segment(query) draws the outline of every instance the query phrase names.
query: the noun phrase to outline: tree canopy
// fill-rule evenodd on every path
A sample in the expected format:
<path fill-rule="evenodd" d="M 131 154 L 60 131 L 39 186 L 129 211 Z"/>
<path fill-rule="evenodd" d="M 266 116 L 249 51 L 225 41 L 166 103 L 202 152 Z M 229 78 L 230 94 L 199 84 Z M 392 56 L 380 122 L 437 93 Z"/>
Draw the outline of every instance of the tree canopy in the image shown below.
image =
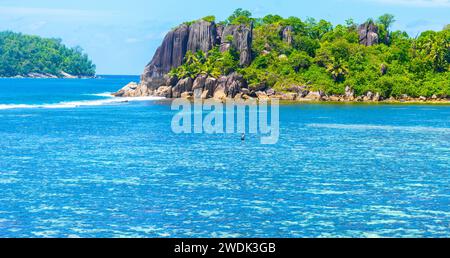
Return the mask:
<path fill-rule="evenodd" d="M 60 76 L 62 72 L 77 76 L 94 76 L 96 67 L 80 47 L 69 48 L 62 44 L 61 39 L 47 39 L 36 36 L 24 35 L 7 31 L 5 32 L 0 32 L 0 76 L 5 77 L 11 77 L 19 75 L 25 76 L 31 73 L 45 73 Z"/>
<path fill-rule="evenodd" d="M 378 23 L 383 25 L 385 29 L 389 29 L 394 22 L 395 22 L 395 18 L 394 15 L 390 14 L 385 14 L 381 16 L 380 16 L 377 21 Z"/>

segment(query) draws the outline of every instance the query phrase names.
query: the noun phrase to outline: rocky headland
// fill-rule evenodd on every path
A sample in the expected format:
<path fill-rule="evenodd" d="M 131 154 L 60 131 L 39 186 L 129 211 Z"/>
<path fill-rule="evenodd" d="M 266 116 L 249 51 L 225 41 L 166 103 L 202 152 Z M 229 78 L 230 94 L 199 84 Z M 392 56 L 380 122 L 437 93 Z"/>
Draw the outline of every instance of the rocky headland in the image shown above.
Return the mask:
<path fill-rule="evenodd" d="M 219 48 L 222 53 L 233 47 L 239 55 L 239 65 L 243 67 L 249 66 L 252 62 L 253 24 L 223 25 L 209 21 L 199 20 L 189 25 L 183 24 L 172 30 L 166 36 L 150 62 L 145 68 L 140 82 L 131 82 L 113 95 L 117 97 L 127 97 L 158 96 L 168 98 L 208 99 L 213 98 L 221 102 L 227 99 L 264 99 L 277 98 L 281 100 L 304 102 L 324 101 L 335 102 L 427 102 L 450 103 L 448 98 L 436 96 L 426 97 L 410 97 L 404 94 L 400 96 L 385 98 L 378 92 L 369 91 L 361 95 L 356 95 L 351 86 L 345 86 L 345 94 L 335 95 L 328 95 L 322 91 L 312 90 L 309 85 L 293 84 L 281 91 L 277 91 L 269 87 L 263 82 L 251 85 L 246 81 L 242 75 L 236 72 L 219 76 L 201 74 L 195 77 L 178 78 L 169 74 L 170 70 L 183 64 L 186 53 L 190 51 L 194 53 L 201 50 L 206 53 L 215 47 Z M 356 30 L 359 37 L 359 44 L 365 46 L 379 45 L 380 38 L 378 26 L 371 22 L 367 22 L 358 26 Z M 279 27 L 279 36 L 286 44 L 291 45 L 293 41 L 291 26 Z M 387 73 L 387 66 L 381 64 L 380 73 Z M 384 40 L 388 40 L 389 35 L 385 35 Z"/>

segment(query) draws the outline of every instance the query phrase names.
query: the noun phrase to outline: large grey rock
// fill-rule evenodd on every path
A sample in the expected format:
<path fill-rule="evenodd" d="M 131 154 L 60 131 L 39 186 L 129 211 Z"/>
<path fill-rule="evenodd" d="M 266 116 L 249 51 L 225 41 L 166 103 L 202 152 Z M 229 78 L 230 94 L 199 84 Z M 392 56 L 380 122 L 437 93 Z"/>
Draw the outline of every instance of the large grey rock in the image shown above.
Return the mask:
<path fill-rule="evenodd" d="M 172 76 L 166 75 L 164 77 L 165 81 L 165 85 L 168 86 L 175 86 L 177 83 L 178 82 L 178 78 L 176 76 Z"/>
<path fill-rule="evenodd" d="M 144 86 L 137 93 L 147 94 L 150 92 L 156 92 L 160 86 L 172 86 L 172 96 L 176 98 L 181 96 L 182 93 L 192 91 L 192 87 L 193 79 L 188 79 L 178 80 L 178 78 L 170 78 L 167 74 L 170 70 L 183 64 L 184 58 L 188 50 L 195 52 L 200 50 L 206 53 L 214 47 L 220 45 L 223 52 L 233 46 L 240 54 L 240 64 L 247 67 L 251 62 L 251 55 L 253 24 L 231 25 L 227 26 L 217 25 L 213 22 L 209 22 L 200 20 L 189 26 L 185 24 L 181 25 L 167 33 L 161 45 L 157 50 L 150 63 L 146 66 L 142 75 L 140 85 Z M 239 78 L 233 77 L 230 82 L 223 85 L 224 94 L 233 96 L 239 92 L 242 87 L 246 86 L 246 83 Z M 202 95 L 213 97 L 216 90 L 217 80 L 209 79 L 205 80 L 203 88 L 207 88 L 208 93 L 204 94 L 198 89 L 195 95 L 201 96 Z"/>
<path fill-rule="evenodd" d="M 291 26 L 287 26 L 283 28 L 281 32 L 281 36 L 284 42 L 288 44 L 288 45 L 292 45 L 293 41 L 293 27 Z"/>
<path fill-rule="evenodd" d="M 50 78 L 54 79 L 58 78 L 58 76 L 48 73 L 35 73 L 33 72 L 28 74 L 24 77 L 31 78 Z"/>
<path fill-rule="evenodd" d="M 239 25 L 229 25 L 224 28 L 221 39 L 221 50 L 222 52 L 227 50 L 231 47 L 233 47 L 239 52 L 240 56 L 240 65 L 247 66 L 251 63 L 252 59 L 251 53 L 252 51 L 253 27 L 252 23 L 248 25 L 246 24 L 241 24 Z"/>
<path fill-rule="evenodd" d="M 192 91 L 193 82 L 192 78 L 187 78 L 180 80 L 175 87 L 172 88 L 172 97 L 175 98 L 180 98 L 182 94 L 183 93 Z"/>
<path fill-rule="evenodd" d="M 306 86 L 294 85 L 293 85 L 288 88 L 289 93 L 290 92 L 297 93 L 298 96 L 302 98 L 308 95 L 309 93 L 309 91 Z"/>
<path fill-rule="evenodd" d="M 260 91 L 266 91 L 268 88 L 267 84 L 265 82 L 261 82 L 261 83 L 253 85 L 250 85 L 249 87 L 250 91 L 255 91 L 253 92 Z"/>
<path fill-rule="evenodd" d="M 277 98 L 281 100 L 293 101 L 297 99 L 299 97 L 298 93 L 290 92 L 286 93 L 281 93 L 271 96 L 273 98 Z"/>
<path fill-rule="evenodd" d="M 241 92 L 242 87 L 243 88 L 247 88 L 247 84 L 245 80 L 241 75 L 236 73 L 233 73 L 228 76 L 227 75 L 227 80 L 225 90 L 227 96 L 231 98 L 234 98 L 237 93 Z"/>
<path fill-rule="evenodd" d="M 194 98 L 201 98 L 205 85 L 205 81 L 206 83 L 207 76 L 203 75 L 200 75 L 194 80 L 192 89 Z"/>
<path fill-rule="evenodd" d="M 354 91 L 350 86 L 346 86 L 345 89 L 345 98 L 349 100 L 353 100 L 354 98 Z"/>
<path fill-rule="evenodd" d="M 324 95 L 323 92 L 319 91 L 312 91 L 308 93 L 309 94 L 304 97 L 304 98 L 308 100 L 314 100 L 316 101 L 321 100 Z"/>
<path fill-rule="evenodd" d="M 205 82 L 204 90 L 203 94 L 204 94 L 202 98 L 209 98 L 213 97 L 214 92 L 216 88 L 217 81 L 218 80 L 212 77 L 208 77 Z"/>
<path fill-rule="evenodd" d="M 227 76 L 221 76 L 217 81 L 216 88 L 215 86 L 213 97 L 217 100 L 222 100 L 226 98 L 227 94 L 226 95 L 226 90 L 228 78 Z"/>
<path fill-rule="evenodd" d="M 221 44 L 223 32 L 225 28 L 225 26 L 220 24 L 216 24 L 216 45 L 220 45 Z"/>
<path fill-rule="evenodd" d="M 200 75 L 194 80 L 193 85 L 193 90 L 198 89 L 203 89 L 205 86 L 206 81 L 207 77 L 206 75 Z"/>
<path fill-rule="evenodd" d="M 380 93 L 377 92 L 377 94 L 376 92 L 372 99 L 372 101 L 376 101 L 377 102 L 381 100 L 382 100 L 382 98 L 380 94 Z"/>
<path fill-rule="evenodd" d="M 261 91 L 258 91 L 255 93 L 259 101 L 260 100 L 268 100 L 269 98 L 266 93 Z"/>
<path fill-rule="evenodd" d="M 61 71 L 60 74 L 61 78 L 72 79 L 78 78 L 79 77 L 70 74 L 63 71 Z"/>
<path fill-rule="evenodd" d="M 210 50 L 216 45 L 217 39 L 217 35 L 216 24 L 213 22 L 209 22 L 201 20 L 192 24 L 189 29 L 189 35 L 187 49 L 192 52 L 195 53 L 200 50 L 206 53 Z"/>
<path fill-rule="evenodd" d="M 181 93 L 180 99 L 181 98 L 186 99 L 192 99 L 193 95 L 193 93 L 191 92 L 185 92 Z"/>
<path fill-rule="evenodd" d="M 118 97 L 137 97 L 148 96 L 152 95 L 153 91 L 147 87 L 147 85 L 142 84 L 138 84 L 134 82 L 131 82 L 117 92 L 112 94 L 113 96 Z"/>
<path fill-rule="evenodd" d="M 189 27 L 184 24 L 169 32 L 165 37 L 161 45 L 157 50 L 151 62 L 145 67 L 144 72 L 141 76 L 141 83 L 146 85 L 152 88 L 156 88 L 160 86 L 165 83 L 163 76 L 171 70 L 172 68 L 180 66 L 183 62 L 184 57 L 187 51 L 187 45 L 189 38 Z"/>
<path fill-rule="evenodd" d="M 157 96 L 168 98 L 172 98 L 172 87 L 170 86 L 162 86 L 158 88 L 154 95 Z"/>
<path fill-rule="evenodd" d="M 271 89 L 267 89 L 269 90 L 266 90 L 266 94 L 269 96 L 272 96 L 276 94 L 275 90 Z"/>
<path fill-rule="evenodd" d="M 181 65 L 188 50 L 189 50 L 195 53 L 200 50 L 206 53 L 220 43 L 220 35 L 218 35 L 216 24 L 213 22 L 209 22 L 200 20 L 189 26 L 184 24 L 167 33 L 161 45 L 157 50 L 151 62 L 146 66 L 142 75 L 141 76 L 141 83 L 146 85 L 152 89 L 156 89 L 160 86 L 167 85 L 175 86 L 176 82 L 167 83 L 167 78 L 162 78 L 173 68 L 175 68 Z"/>
<path fill-rule="evenodd" d="M 358 28 L 359 39 L 359 43 L 366 46 L 371 46 L 379 43 L 378 27 L 371 21 L 360 25 Z"/>

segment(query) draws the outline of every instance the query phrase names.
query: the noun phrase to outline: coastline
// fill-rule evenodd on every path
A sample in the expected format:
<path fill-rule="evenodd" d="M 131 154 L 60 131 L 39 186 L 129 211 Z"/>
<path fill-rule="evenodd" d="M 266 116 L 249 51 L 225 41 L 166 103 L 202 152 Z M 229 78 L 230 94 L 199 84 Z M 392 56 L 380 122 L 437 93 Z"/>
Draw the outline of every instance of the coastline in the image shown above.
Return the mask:
<path fill-rule="evenodd" d="M 232 99 L 236 101 L 247 100 L 261 100 L 278 99 L 282 101 L 294 103 L 358 103 L 381 104 L 431 104 L 450 105 L 450 97 L 446 94 L 440 95 L 436 94 L 424 96 L 411 96 L 404 94 L 393 96 L 383 96 L 381 93 L 368 91 L 362 94 L 357 95 L 352 87 L 346 85 L 344 94 L 337 94 L 329 95 L 321 90 L 310 89 L 306 86 L 300 86 L 294 85 L 288 90 L 284 90 L 278 91 L 265 85 L 253 86 L 249 86 L 243 76 L 236 73 L 233 73 L 227 76 L 220 76 L 219 78 L 203 75 L 199 76 L 194 79 L 189 77 L 188 78 L 180 79 L 166 75 L 158 80 L 142 81 L 138 83 L 134 82 L 130 82 L 112 95 L 116 97 L 134 97 L 153 96 L 169 98 L 200 99 L 213 99 L 223 102 L 228 99 Z"/>
<path fill-rule="evenodd" d="M 375 101 L 337 101 L 315 100 L 289 100 L 279 99 L 280 105 L 300 105 L 304 104 L 329 105 L 374 105 L 429 105 L 446 106 L 450 106 L 450 99 L 446 100 L 440 100 L 436 101 L 431 100 L 421 101 L 417 100 L 413 101 L 389 100 Z M 218 100 L 219 99 L 210 98 L 222 103 L 228 100 L 236 100 L 232 98 L 229 98 Z M 171 101 L 178 98 L 164 98 L 157 101 L 162 101 L 166 102 Z M 185 98 L 191 101 L 195 100 L 192 98 Z M 112 97 L 117 98 L 122 98 L 124 97 L 116 97 L 111 94 Z M 274 98 L 269 98 L 265 100 L 276 99 Z M 255 100 L 260 101 L 256 97 Z M 202 99 L 200 100 L 204 101 L 207 99 Z M 153 97 L 158 97 L 157 95 Z M 126 98 L 130 97 L 125 97 Z"/>
<path fill-rule="evenodd" d="M 94 79 L 99 77 L 98 75 L 90 76 L 77 76 L 66 73 L 62 73 L 59 75 L 50 74 L 42 73 L 30 73 L 32 74 L 23 75 L 19 75 L 6 77 L 4 76 L 0 76 L 0 79 Z"/>
<path fill-rule="evenodd" d="M 97 76 L 87 77 L 89 76 L 75 77 L 71 78 L 65 77 L 30 77 L 19 76 L 21 77 L 0 77 L 0 79 L 67 79 L 71 80 L 76 79 L 96 79 L 101 78 L 101 76 Z"/>
<path fill-rule="evenodd" d="M 431 105 L 450 106 L 450 100 L 444 101 L 397 101 L 399 100 L 393 101 L 380 101 L 376 102 L 372 101 L 298 101 L 282 100 L 281 99 L 280 104 L 290 105 L 303 104 L 331 104 L 333 105 L 337 104 L 342 105 Z"/>

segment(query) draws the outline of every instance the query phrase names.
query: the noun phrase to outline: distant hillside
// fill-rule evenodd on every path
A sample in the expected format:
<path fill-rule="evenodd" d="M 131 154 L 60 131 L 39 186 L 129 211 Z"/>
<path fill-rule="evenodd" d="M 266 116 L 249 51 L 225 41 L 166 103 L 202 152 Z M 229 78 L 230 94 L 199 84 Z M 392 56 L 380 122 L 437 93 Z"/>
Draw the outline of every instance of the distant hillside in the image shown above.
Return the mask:
<path fill-rule="evenodd" d="M 6 31 L 7 32 L 0 32 L 0 77 L 13 77 L 17 76 L 30 77 L 90 77 L 95 75 L 96 66 L 91 61 L 87 55 L 83 53 L 81 47 L 69 48 L 62 44 L 60 39 L 49 39 Z"/>

